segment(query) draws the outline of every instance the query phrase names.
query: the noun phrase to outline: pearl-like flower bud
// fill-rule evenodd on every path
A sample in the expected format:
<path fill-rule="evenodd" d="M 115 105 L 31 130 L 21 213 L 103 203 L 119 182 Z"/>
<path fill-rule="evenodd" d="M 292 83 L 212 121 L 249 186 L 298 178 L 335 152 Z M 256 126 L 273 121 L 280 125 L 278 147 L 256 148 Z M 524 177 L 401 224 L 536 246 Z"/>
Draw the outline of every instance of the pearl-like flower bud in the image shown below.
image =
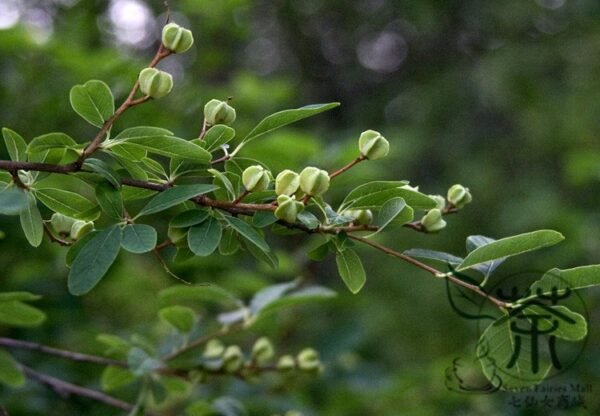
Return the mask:
<path fill-rule="evenodd" d="M 236 117 L 236 112 L 234 108 L 229 105 L 226 101 L 216 100 L 218 99 L 212 99 L 205 105 L 204 110 L 204 116 L 207 124 L 211 126 L 219 124 L 230 125 L 235 121 Z"/>
<path fill-rule="evenodd" d="M 274 213 L 277 218 L 285 221 L 289 223 L 294 223 L 296 220 L 298 214 L 303 211 L 305 205 L 300 202 L 296 200 L 294 196 L 291 197 L 287 195 L 279 195 L 277 199 L 278 206 Z"/>
<path fill-rule="evenodd" d="M 300 187 L 307 195 L 314 196 L 319 196 L 323 194 L 328 190 L 330 183 L 329 175 L 326 171 L 313 167 L 306 167 L 300 174 Z"/>
<path fill-rule="evenodd" d="M 355 220 L 352 221 L 361 225 L 368 225 L 372 223 L 373 219 L 373 214 L 371 210 L 365 209 L 361 209 L 357 210 L 348 210 L 343 213 L 343 215 L 351 217 Z"/>
<path fill-rule="evenodd" d="M 160 98 L 169 94 L 173 87 L 173 79 L 171 74 L 159 70 L 155 68 L 146 68 L 141 71 L 139 75 L 140 89 L 142 93 L 153 98 Z"/>
<path fill-rule="evenodd" d="M 243 363 L 243 354 L 241 348 L 237 345 L 231 345 L 226 348 L 223 357 L 223 366 L 226 372 L 230 372 L 230 373 L 238 371 L 241 367 Z"/>
<path fill-rule="evenodd" d="M 180 26 L 174 23 L 169 23 L 163 27 L 162 34 L 162 44 L 168 49 L 176 53 L 182 53 L 188 50 L 194 44 L 194 39 L 191 31 Z"/>
<path fill-rule="evenodd" d="M 427 195 L 434 200 L 435 200 L 437 209 L 444 210 L 446 206 L 446 200 L 443 196 L 439 195 Z"/>
<path fill-rule="evenodd" d="M 83 237 L 87 234 L 94 229 L 94 223 L 92 222 L 84 221 L 80 220 L 76 220 L 72 225 L 70 232 L 70 239 L 77 240 Z"/>
<path fill-rule="evenodd" d="M 72 226 L 77 220 L 59 213 L 54 213 L 51 218 L 50 223 L 53 230 L 57 233 L 61 235 L 66 235 L 70 234 Z"/>
<path fill-rule="evenodd" d="M 296 365 L 296 363 L 294 359 L 291 355 L 284 355 L 279 358 L 279 359 L 276 365 L 276 369 L 281 372 L 286 372 L 294 369 Z"/>
<path fill-rule="evenodd" d="M 447 196 L 448 201 L 457 208 L 461 208 L 472 201 L 472 197 L 469 191 L 469 189 L 459 184 L 454 184 L 456 185 L 451 186 L 448 191 Z"/>
<path fill-rule="evenodd" d="M 300 176 L 295 172 L 291 170 L 287 169 L 279 173 L 276 178 L 275 183 L 275 191 L 277 195 L 291 195 L 297 192 L 299 188 L 300 184 Z"/>
<path fill-rule="evenodd" d="M 272 359 L 275 353 L 274 348 L 272 344 L 269 339 L 265 337 L 261 337 L 254 343 L 251 354 L 253 361 L 260 364 L 264 363 Z"/>
<path fill-rule="evenodd" d="M 259 165 L 253 165 L 246 168 L 242 174 L 242 181 L 244 186 L 247 191 L 252 192 L 257 192 L 264 191 L 268 186 L 271 180 L 270 172 Z"/>
<path fill-rule="evenodd" d="M 306 348 L 301 351 L 297 356 L 297 360 L 299 369 L 306 371 L 315 371 L 319 369 L 321 365 L 319 358 L 319 355 L 317 351 L 311 348 Z"/>
<path fill-rule="evenodd" d="M 430 210 L 425 214 L 421 220 L 421 223 L 425 229 L 429 232 L 436 232 L 442 230 L 446 225 L 446 221 L 442 217 L 441 209 L 435 208 Z"/>
<path fill-rule="evenodd" d="M 212 339 L 207 342 L 204 348 L 203 357 L 210 359 L 214 359 L 219 358 L 223 355 L 225 351 L 225 347 L 221 341 L 217 339 Z"/>
<path fill-rule="evenodd" d="M 370 160 L 376 160 L 387 156 L 389 149 L 389 143 L 379 132 L 372 130 L 367 130 L 362 133 L 359 138 L 359 150 L 362 156 Z"/>

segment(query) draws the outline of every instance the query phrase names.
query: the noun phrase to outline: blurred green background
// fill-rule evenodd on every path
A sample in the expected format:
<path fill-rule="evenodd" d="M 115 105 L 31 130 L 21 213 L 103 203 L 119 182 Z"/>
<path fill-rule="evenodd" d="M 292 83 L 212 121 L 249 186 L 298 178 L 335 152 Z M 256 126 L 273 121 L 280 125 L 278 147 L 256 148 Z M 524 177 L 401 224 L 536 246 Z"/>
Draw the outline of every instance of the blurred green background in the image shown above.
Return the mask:
<path fill-rule="evenodd" d="M 332 170 L 355 157 L 357 136 L 368 128 L 380 130 L 391 142 L 391 156 L 379 162 L 363 163 L 338 179 L 330 200 L 338 201 L 357 184 L 374 179 L 407 179 L 426 193 L 443 193 L 455 182 L 470 187 L 475 202 L 450 220 L 447 229 L 439 235 L 421 235 L 406 229 L 392 230 L 378 240 L 398 250 L 422 246 L 464 255 L 464 238 L 475 233 L 497 238 L 541 228 L 554 228 L 568 237 L 561 245 L 504 263 L 500 275 L 600 263 L 600 141 L 600 4 L 597 0 L 413 1 L 387 0 L 309 0 L 303 1 L 171 0 L 172 20 L 193 29 L 196 43 L 192 52 L 165 60 L 160 67 L 174 74 L 175 88 L 171 96 L 131 110 L 116 124 L 118 129 L 140 124 L 162 126 L 185 138 L 197 137 L 203 104 L 210 99 L 232 97 L 239 116 L 235 127 L 242 134 L 271 112 L 317 102 L 342 101 L 342 107 L 256 141 L 243 150 L 244 155 L 271 161 L 272 171 L 315 165 Z M 246 256 L 231 258 L 215 256 L 174 267 L 178 274 L 195 282 L 213 281 L 246 298 L 265 285 L 301 276 L 339 291 L 337 300 L 281 313 L 237 341 L 247 346 L 259 335 L 272 336 L 282 352 L 294 352 L 309 344 L 320 350 L 328 368 L 320 378 L 270 379 L 255 385 L 221 382 L 196 390 L 204 398 L 228 393 L 247 404 L 252 415 L 267 415 L 293 408 L 310 415 L 548 415 L 544 407 L 518 408 L 509 403 L 514 394 L 468 395 L 448 390 L 444 373 L 456 357 L 471 360 L 478 333 L 476 323 L 459 317 L 449 306 L 443 283 L 380 253 L 360 247 L 369 279 L 360 295 L 350 295 L 337 276 L 334 258 L 315 264 L 304 255 L 311 239 L 270 236 L 284 265 L 274 273 Z M 138 73 L 154 54 L 165 12 L 161 1 L 0 0 L 0 123 L 30 138 L 52 131 L 63 131 L 82 141 L 94 136 L 94 130 L 71 111 L 67 94 L 72 85 L 92 79 L 104 79 L 121 102 Z M 89 295 L 77 299 L 66 292 L 65 249 L 46 242 L 38 249 L 30 248 L 13 217 L 0 217 L 1 290 L 28 290 L 45 296 L 39 304 L 50 316 L 46 324 L 33 330 L 0 330 L 0 334 L 91 353 L 103 351 L 94 336 L 103 331 L 128 337 L 132 332 L 150 333 L 157 309 L 156 291 L 175 283 L 152 257 L 122 254 L 108 277 Z M 28 383 L 24 389 L 10 391 L 0 388 L 0 402 L 14 415 L 115 415 L 120 413 L 80 398 L 62 399 L 38 384 Z M 600 389 L 600 290 L 583 293 L 590 317 L 589 337 L 581 357 L 567 372 L 547 382 L 552 385 L 591 384 L 594 392 Z M 101 369 L 33 354 L 16 354 L 33 368 L 97 389 Z M 600 396 L 585 394 L 586 409 L 570 410 L 563 414 L 599 414 Z M 208 310 L 204 317 L 208 323 L 215 315 Z M 130 390 L 119 396 L 131 400 Z"/>

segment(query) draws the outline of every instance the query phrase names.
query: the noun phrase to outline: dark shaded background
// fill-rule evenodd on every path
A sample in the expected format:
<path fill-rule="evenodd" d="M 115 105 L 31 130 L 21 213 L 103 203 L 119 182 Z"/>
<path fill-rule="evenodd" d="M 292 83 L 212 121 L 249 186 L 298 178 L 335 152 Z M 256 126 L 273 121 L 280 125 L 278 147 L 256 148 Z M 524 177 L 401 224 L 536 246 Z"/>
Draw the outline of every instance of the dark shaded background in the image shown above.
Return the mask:
<path fill-rule="evenodd" d="M 196 44 L 193 52 L 165 61 L 162 68 L 173 73 L 177 85 L 169 97 L 134 109 L 118 122 L 118 129 L 143 123 L 168 128 L 181 137 L 195 137 L 200 129 L 202 107 L 208 99 L 232 97 L 238 113 L 237 130 L 243 133 L 270 112 L 315 102 L 342 101 L 342 108 L 256 141 L 243 154 L 272 158 L 272 171 L 315 164 L 331 170 L 353 158 L 359 132 L 371 128 L 381 131 L 392 143 L 389 159 L 362 164 L 339 179 L 331 198 L 340 200 L 355 184 L 374 179 L 408 179 L 427 193 L 442 193 L 455 182 L 470 187 L 475 201 L 460 214 L 449 219 L 448 229 L 438 235 L 416 235 L 405 229 L 392 230 L 380 240 L 399 250 L 424 246 L 464 255 L 464 237 L 477 233 L 497 238 L 540 228 L 556 228 L 568 238 L 560 246 L 517 258 L 501 266 L 500 275 L 599 263 L 600 148 L 597 136 L 600 120 L 600 3 L 594 0 L 417 1 L 369 0 L 354 1 L 324 0 L 293 1 L 191 0 L 172 2 L 173 20 L 194 30 Z M 543 408 L 523 410 L 510 405 L 511 394 L 467 395 L 447 391 L 443 374 L 454 358 L 471 356 L 477 339 L 476 325 L 459 317 L 449 308 L 443 283 L 379 253 L 360 248 L 370 279 L 360 295 L 349 295 L 338 278 L 333 259 L 317 264 L 306 259 L 304 246 L 309 240 L 271 238 L 281 251 L 282 269 L 273 273 L 245 257 L 232 259 L 216 256 L 178 266 L 176 272 L 196 282 L 211 280 L 245 297 L 269 283 L 291 279 L 299 274 L 340 291 L 335 301 L 278 315 L 238 341 L 248 344 L 260 333 L 275 338 L 283 351 L 293 352 L 309 344 L 321 350 L 328 369 L 321 378 L 295 381 L 267 380 L 262 384 L 220 383 L 198 390 L 208 399 L 224 392 L 242 399 L 257 416 L 296 407 L 307 415 L 469 415 L 547 414 Z M 71 111 L 67 94 L 72 85 L 91 79 L 106 80 L 120 101 L 154 52 L 164 12 L 160 1 L 0 0 L 0 123 L 30 138 L 51 131 L 64 131 L 83 142 L 95 132 Z M 2 290 L 28 290 L 45 296 L 41 304 L 50 318 L 39 330 L 0 329 L 0 333 L 87 352 L 102 351 L 94 336 L 103 331 L 128 336 L 134 331 L 149 332 L 157 309 L 156 291 L 173 283 L 152 257 L 121 254 L 118 264 L 92 294 L 78 299 L 67 294 L 63 249 L 45 242 L 38 250 L 28 246 L 12 217 L 2 217 L 0 227 L 7 235 L 0 243 Z M 105 415 L 118 413 L 81 399 L 64 400 L 33 383 L 18 391 L 0 390 L 0 401 L 15 415 Z M 590 316 L 589 339 L 580 360 L 552 384 L 587 383 L 600 390 L 599 290 L 584 293 Z M 33 367 L 95 388 L 100 369 L 29 354 L 20 356 Z M 596 414 L 600 406 L 597 394 L 585 395 L 587 409 L 568 414 Z"/>

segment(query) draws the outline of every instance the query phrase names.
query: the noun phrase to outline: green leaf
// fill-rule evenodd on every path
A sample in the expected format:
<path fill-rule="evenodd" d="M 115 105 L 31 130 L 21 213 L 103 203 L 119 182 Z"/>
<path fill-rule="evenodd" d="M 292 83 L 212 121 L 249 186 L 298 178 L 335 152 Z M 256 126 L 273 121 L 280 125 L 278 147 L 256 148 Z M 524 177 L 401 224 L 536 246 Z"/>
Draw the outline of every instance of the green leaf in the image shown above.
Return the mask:
<path fill-rule="evenodd" d="M 477 355 L 485 375 L 492 384 L 506 390 L 526 388 L 540 383 L 546 376 L 550 370 L 551 364 L 547 358 L 540 354 L 539 367 L 536 372 L 533 371 L 531 357 L 531 344 L 527 338 L 521 344 L 520 352 L 512 364 L 511 360 L 516 347 L 518 335 L 511 328 L 512 321 L 506 314 L 487 327 L 479 339 L 477 347 Z"/>
<path fill-rule="evenodd" d="M 96 186 L 95 191 L 96 199 L 102 211 L 110 217 L 115 219 L 119 219 L 123 218 L 123 204 L 122 195 L 119 189 L 116 188 L 108 182 L 101 182 Z"/>
<path fill-rule="evenodd" d="M 357 294 L 363 287 L 366 281 L 366 275 L 361 261 L 358 255 L 350 248 L 346 248 L 345 250 L 336 252 L 336 262 L 339 273 L 347 287 L 353 294 Z"/>
<path fill-rule="evenodd" d="M 457 265 L 461 263 L 463 259 L 448 253 L 432 250 L 415 248 L 413 249 L 406 250 L 402 253 L 408 256 L 418 258 L 422 258 L 439 261 L 445 264 Z"/>
<path fill-rule="evenodd" d="M 340 211 L 348 208 L 353 202 L 362 198 L 367 198 L 376 197 L 378 194 L 407 185 L 409 181 L 375 181 L 373 182 L 369 182 L 361 185 L 352 190 L 344 199 L 340 207 Z"/>
<path fill-rule="evenodd" d="M 237 194 L 231 182 L 227 176 L 223 173 L 215 169 L 209 169 L 206 171 L 213 175 L 213 176 L 217 182 L 214 184 L 224 187 L 230 199 L 236 199 Z"/>
<path fill-rule="evenodd" d="M 205 221 L 209 216 L 209 211 L 205 209 L 194 209 L 190 210 L 184 211 L 172 218 L 169 224 L 169 227 L 174 228 L 187 228 L 201 223 Z"/>
<path fill-rule="evenodd" d="M 48 133 L 35 138 L 28 144 L 27 153 L 31 155 L 34 154 L 43 154 L 43 153 L 53 149 L 59 149 L 63 150 L 67 148 L 76 146 L 78 144 L 70 137 L 63 133 Z"/>
<path fill-rule="evenodd" d="M 296 109 L 289 109 L 278 112 L 266 117 L 245 137 L 238 147 L 233 153 L 232 156 L 236 154 L 241 148 L 245 144 L 258 137 L 265 134 L 287 125 L 315 115 L 339 106 L 341 103 L 333 102 L 335 103 L 317 104 L 309 105 Z"/>
<path fill-rule="evenodd" d="M 134 347 L 129 351 L 127 359 L 129 369 L 137 376 L 142 376 L 153 372 L 162 367 L 162 363 L 160 361 L 149 356 L 147 352 L 142 349 L 138 347 Z"/>
<path fill-rule="evenodd" d="M 329 299 L 337 296 L 336 292 L 325 287 L 319 286 L 309 286 L 295 291 L 289 292 L 283 296 L 271 302 L 260 310 L 260 316 L 271 313 L 283 308 L 287 308 L 311 302 Z"/>
<path fill-rule="evenodd" d="M 277 220 L 272 211 L 258 211 L 253 215 L 252 220 L 252 226 L 259 228 L 263 228 L 268 226 L 278 221 Z"/>
<path fill-rule="evenodd" d="M 14 300 L 15 301 L 10 301 L 0 302 L 0 324 L 9 326 L 22 327 L 31 327 L 38 326 L 44 322 L 47 316 L 40 310 L 22 302 Z"/>
<path fill-rule="evenodd" d="M 198 256 L 208 256 L 216 250 L 220 242 L 222 234 L 222 228 L 220 223 L 215 217 L 209 217 L 208 219 L 197 226 L 191 228 L 188 233 L 188 246 L 193 253 Z"/>
<path fill-rule="evenodd" d="M 121 230 L 117 225 L 113 226 L 97 233 L 81 249 L 74 260 L 68 278 L 68 287 L 70 293 L 77 296 L 85 294 L 95 287 L 106 273 L 115 260 L 119 252 L 120 248 L 122 235 Z"/>
<path fill-rule="evenodd" d="M 308 211 L 302 211 L 297 215 L 297 219 L 308 228 L 308 229 L 313 230 L 317 228 L 321 225 L 321 223 L 317 217 L 315 215 Z M 273 215 L 272 213 L 269 214 Z"/>
<path fill-rule="evenodd" d="M 115 390 L 125 386 L 131 383 L 135 380 L 135 376 L 127 369 L 115 366 L 107 366 L 103 371 L 101 377 L 101 381 L 100 381 L 102 390 L 107 392 Z"/>
<path fill-rule="evenodd" d="M 269 252 L 270 248 L 262 236 L 251 226 L 244 221 L 238 218 L 225 215 L 223 215 L 223 219 L 234 229 L 242 236 L 257 247 L 264 252 Z"/>
<path fill-rule="evenodd" d="M 129 224 L 124 227 L 122 236 L 121 247 L 130 252 L 139 254 L 151 251 L 155 248 L 157 241 L 157 232 L 152 226 L 144 224 Z"/>
<path fill-rule="evenodd" d="M 556 244 L 563 240 L 564 236 L 558 232 L 551 230 L 539 230 L 533 232 L 522 234 L 501 239 L 477 248 L 467 255 L 463 262 L 457 267 L 457 271 L 465 270 L 479 264 L 520 254 Z"/>
<path fill-rule="evenodd" d="M 195 185 L 179 185 L 168 189 L 160 193 L 153 198 L 148 203 L 140 212 L 138 216 L 153 214 L 162 211 L 186 201 L 194 197 L 211 192 L 217 188 L 215 185 L 197 184 Z"/>
<path fill-rule="evenodd" d="M 436 201 L 426 195 L 402 185 L 403 181 L 393 181 L 389 182 L 383 181 L 373 182 L 362 185 L 356 188 L 347 195 L 340 207 L 339 211 L 343 211 L 349 209 L 378 209 L 391 199 L 399 197 L 404 199 L 407 205 L 416 209 L 430 209 L 436 206 Z"/>
<path fill-rule="evenodd" d="M 228 126 L 220 124 L 222 125 L 216 125 L 210 128 L 206 134 L 203 139 L 203 146 L 207 151 L 212 152 L 230 141 L 235 137 L 235 130 Z"/>
<path fill-rule="evenodd" d="M 135 127 L 124 130 L 106 147 L 111 147 L 117 144 L 126 143 L 133 146 L 138 146 L 149 152 L 158 154 L 169 157 L 176 157 L 192 161 L 203 164 L 209 164 L 212 157 L 211 154 L 200 146 L 196 144 L 180 138 L 174 137 L 170 131 L 164 129 L 153 127 Z"/>
<path fill-rule="evenodd" d="M 196 316 L 193 310 L 187 307 L 177 305 L 161 308 L 158 313 L 160 320 L 171 326 L 180 332 L 185 333 L 189 332 L 193 327 L 196 320 Z"/>
<path fill-rule="evenodd" d="M 331 244 L 329 240 L 326 240 L 325 242 L 311 249 L 307 254 L 308 258 L 314 261 L 322 261 L 329 254 L 330 250 Z"/>
<path fill-rule="evenodd" d="M 73 245 L 69 247 L 65 257 L 65 261 L 66 265 L 70 268 L 73 262 L 81 250 L 87 243 L 90 240 L 96 235 L 98 234 L 98 231 L 91 231 L 82 238 L 76 241 Z"/>
<path fill-rule="evenodd" d="M 393 198 L 387 201 L 381 208 L 378 214 L 377 221 L 376 225 L 380 228 L 376 231 L 365 237 L 370 237 L 375 235 L 380 232 L 384 229 L 400 215 L 403 211 L 411 207 L 407 207 L 405 200 L 399 197 L 397 198 Z"/>
<path fill-rule="evenodd" d="M 36 198 L 31 193 L 27 193 L 28 204 L 20 213 L 20 220 L 21 226 L 28 241 L 33 247 L 38 247 L 41 243 L 43 239 L 43 235 L 44 231 L 42 218 L 38 208 Z"/>
<path fill-rule="evenodd" d="M 96 218 L 98 214 L 97 206 L 93 202 L 79 194 L 61 189 L 50 188 L 34 189 L 36 197 L 45 205 L 52 210 L 67 216 L 83 220 L 91 220 Z"/>
<path fill-rule="evenodd" d="M 587 334 L 587 322 L 583 316 L 562 305 L 541 306 L 536 304 L 525 304 L 520 313 L 527 317 L 542 332 L 547 336 L 553 336 L 570 341 L 578 341 L 584 339 Z M 537 318 L 532 319 L 533 315 Z"/>
<path fill-rule="evenodd" d="M 279 260 L 277 256 L 271 251 L 264 251 L 260 249 L 255 245 L 248 240 L 244 240 L 244 244 L 248 252 L 254 257 L 258 260 L 263 262 L 274 270 L 276 270 L 279 266 Z"/>
<path fill-rule="evenodd" d="M 550 295 L 554 292 L 559 295 L 563 294 L 568 290 L 576 290 L 600 285 L 600 265 L 589 265 L 575 268 L 562 270 L 555 268 L 548 271 L 543 275 L 541 279 L 536 281 L 531 285 L 530 290 L 533 295 L 526 299 L 530 299 L 539 295 L 545 296 Z"/>
<path fill-rule="evenodd" d="M 497 240 L 484 236 L 480 235 L 472 235 L 467 237 L 466 244 L 466 248 L 468 253 L 478 248 L 478 247 L 487 245 Z M 502 258 L 474 266 L 473 269 L 478 271 L 482 273 L 485 277 L 484 284 L 487 279 L 493 272 L 493 271 L 505 261 L 505 258 Z"/>
<path fill-rule="evenodd" d="M 223 233 L 219 247 L 219 253 L 224 256 L 233 255 L 239 250 L 240 246 L 240 241 L 238 237 L 238 233 L 231 228 L 226 228 Z"/>
<path fill-rule="evenodd" d="M 9 187 L 0 191 L 0 214 L 9 215 L 18 215 L 22 211 L 27 208 L 28 204 L 28 200 L 27 195 L 23 190 L 17 187 Z"/>
<path fill-rule="evenodd" d="M 101 127 L 114 113 L 114 99 L 111 90 L 104 82 L 97 80 L 90 80 L 84 84 L 75 86 L 71 89 L 69 98 L 72 107 L 74 111 L 89 123 L 97 127 Z"/>
<path fill-rule="evenodd" d="M 284 296 L 285 294 L 298 286 L 298 281 L 296 280 L 290 282 L 280 283 L 263 288 L 254 295 L 250 302 L 250 311 L 255 315 L 272 303 Z"/>
<path fill-rule="evenodd" d="M 121 143 L 117 144 L 112 144 L 109 146 L 107 146 L 114 155 L 124 158 L 133 162 L 138 162 L 147 156 L 147 151 L 144 149 L 136 145 L 132 145 L 125 143 Z"/>
<path fill-rule="evenodd" d="M 33 301 L 38 300 L 42 297 L 29 292 L 20 291 L 16 292 L 0 292 L 0 302 L 17 301 Z"/>
<path fill-rule="evenodd" d="M 105 179 L 109 182 L 116 188 L 120 188 L 121 184 L 121 178 L 119 174 L 110 166 L 105 162 L 99 159 L 93 158 L 89 158 L 84 161 L 83 168 L 90 170 L 99 175 Z"/>
<path fill-rule="evenodd" d="M 25 377 L 22 370 L 19 365 L 10 354 L 0 348 L 0 383 L 10 387 L 16 388 L 22 386 L 25 382 Z"/>
<path fill-rule="evenodd" d="M 23 162 L 27 161 L 27 144 L 23 138 L 16 132 L 12 130 L 7 128 L 3 128 L 2 132 L 7 149 L 11 160 Z"/>
<path fill-rule="evenodd" d="M 227 306 L 241 306 L 243 303 L 227 290 L 215 284 L 209 284 L 211 285 L 182 286 L 184 285 L 173 286 L 159 292 L 159 297 L 162 302 L 170 303 L 187 301 L 214 302 Z"/>

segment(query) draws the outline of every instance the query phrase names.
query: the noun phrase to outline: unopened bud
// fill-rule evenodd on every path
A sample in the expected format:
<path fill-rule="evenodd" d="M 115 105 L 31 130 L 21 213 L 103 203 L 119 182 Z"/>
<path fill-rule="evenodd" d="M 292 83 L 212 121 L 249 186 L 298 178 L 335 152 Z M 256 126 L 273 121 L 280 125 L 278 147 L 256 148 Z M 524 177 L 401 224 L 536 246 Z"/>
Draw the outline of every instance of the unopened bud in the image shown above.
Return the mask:
<path fill-rule="evenodd" d="M 372 130 L 367 130 L 362 133 L 359 138 L 359 148 L 361 155 L 370 160 L 376 160 L 387 156 L 389 149 L 389 143 L 379 132 Z"/>
<path fill-rule="evenodd" d="M 252 350 L 252 359 L 256 362 L 260 364 L 264 363 L 272 359 L 275 352 L 272 344 L 269 339 L 265 337 L 260 337 L 254 344 Z"/>
<path fill-rule="evenodd" d="M 421 223 L 425 229 L 429 232 L 436 232 L 442 230 L 446 225 L 446 221 L 442 217 L 441 209 L 435 208 L 430 210 L 425 214 L 421 220 Z"/>
<path fill-rule="evenodd" d="M 325 171 L 314 167 L 306 167 L 300 174 L 300 186 L 303 191 L 308 195 L 313 196 L 319 196 L 323 194 L 328 190 L 330 182 L 329 174 Z"/>
<path fill-rule="evenodd" d="M 153 98 L 160 98 L 170 93 L 173 87 L 173 79 L 171 74 L 159 70 L 155 68 L 145 68 L 140 72 L 139 77 L 140 89 L 142 93 Z"/>
<path fill-rule="evenodd" d="M 76 220 L 72 225 L 70 232 L 70 236 L 73 240 L 77 240 L 83 237 L 87 234 L 94 229 L 94 223 L 92 222 L 84 221 L 80 220 Z"/>
<path fill-rule="evenodd" d="M 168 49 L 176 53 L 182 53 L 190 49 L 194 42 L 193 36 L 191 31 L 180 26 L 174 23 L 169 23 L 163 27 L 162 34 L 162 44 Z"/>
<path fill-rule="evenodd" d="M 59 234 L 64 235 L 70 234 L 73 225 L 76 219 L 69 217 L 59 213 L 54 213 L 51 218 L 50 225 L 51 223 L 52 228 L 55 232 Z"/>
<path fill-rule="evenodd" d="M 456 185 L 451 186 L 448 191 L 447 196 L 448 201 L 457 208 L 461 208 L 472 201 L 472 197 L 469 191 L 469 189 L 459 184 L 454 184 Z"/>
<path fill-rule="evenodd" d="M 429 195 L 430 198 L 434 200 L 435 200 L 437 209 L 444 210 L 446 206 L 446 200 L 443 196 L 439 195 Z"/>
<path fill-rule="evenodd" d="M 311 348 L 306 348 L 300 352 L 297 356 L 298 366 L 300 370 L 307 371 L 314 371 L 319 369 L 321 365 L 319 359 L 319 355 L 317 351 Z"/>
<path fill-rule="evenodd" d="M 268 186 L 271 180 L 270 172 L 259 165 L 250 166 L 243 171 L 242 177 L 242 181 L 245 189 L 251 192 L 257 192 L 264 191 Z"/>
<path fill-rule="evenodd" d="M 343 213 L 346 216 L 348 216 L 354 219 L 353 222 L 362 225 L 368 225 L 372 223 L 373 219 L 373 214 L 371 210 L 365 209 L 361 209 L 357 210 L 348 210 Z"/>
<path fill-rule="evenodd" d="M 296 365 L 295 359 L 290 355 L 284 355 L 279 358 L 279 359 L 276 365 L 276 369 L 281 372 L 286 372 L 294 369 Z"/>
<path fill-rule="evenodd" d="M 291 197 L 287 195 L 279 195 L 277 199 L 278 206 L 274 213 L 277 218 L 285 221 L 289 223 L 294 223 L 296 220 L 298 214 L 304 210 L 304 206 L 301 202 L 296 200 L 293 196 Z"/>
<path fill-rule="evenodd" d="M 279 173 L 276 178 L 275 183 L 275 191 L 277 195 L 283 195 L 281 194 L 290 195 L 296 193 L 299 188 L 300 184 L 300 176 L 295 172 L 291 170 L 287 169 Z"/>
<path fill-rule="evenodd" d="M 223 366 L 226 372 L 234 372 L 238 371 L 241 367 L 243 363 L 243 354 L 241 348 L 237 345 L 231 345 L 226 348 L 223 357 Z"/>
<path fill-rule="evenodd" d="M 204 110 L 204 115 L 206 122 L 209 126 L 220 124 L 230 125 L 235 121 L 236 117 L 236 112 L 234 108 L 230 106 L 227 102 L 215 99 L 212 99 L 205 105 Z"/>
<path fill-rule="evenodd" d="M 217 339 L 211 339 L 206 343 L 203 354 L 203 357 L 210 359 L 215 359 L 221 357 L 225 351 L 225 347 L 221 341 Z"/>

